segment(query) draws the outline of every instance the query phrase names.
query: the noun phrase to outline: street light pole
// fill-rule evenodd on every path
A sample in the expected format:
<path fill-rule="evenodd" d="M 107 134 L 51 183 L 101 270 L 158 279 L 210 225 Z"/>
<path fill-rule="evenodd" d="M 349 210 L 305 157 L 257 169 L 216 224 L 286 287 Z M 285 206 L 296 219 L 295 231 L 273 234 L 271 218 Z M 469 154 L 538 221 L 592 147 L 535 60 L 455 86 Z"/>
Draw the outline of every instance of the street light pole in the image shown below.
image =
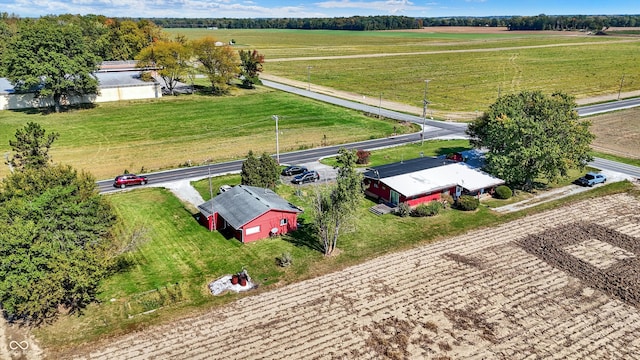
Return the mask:
<path fill-rule="evenodd" d="M 312 66 L 307 66 L 308 74 L 308 91 L 310 91 L 310 70 L 314 67 Z"/>
<path fill-rule="evenodd" d="M 424 137 L 426 121 L 427 105 L 428 104 L 427 97 L 427 91 L 429 79 L 423 81 L 425 81 L 425 86 L 423 98 L 423 115 L 422 113 L 423 120 L 421 138 L 421 146 L 423 145 L 424 141 Z"/>
<path fill-rule="evenodd" d="M 278 120 L 278 115 L 273 115 L 272 117 L 275 121 L 276 141 L 276 160 L 278 165 L 280 165 L 279 154 L 279 139 Z"/>
<path fill-rule="evenodd" d="M 381 117 L 381 105 L 382 97 L 383 93 L 380 93 L 379 104 L 379 120 Z"/>

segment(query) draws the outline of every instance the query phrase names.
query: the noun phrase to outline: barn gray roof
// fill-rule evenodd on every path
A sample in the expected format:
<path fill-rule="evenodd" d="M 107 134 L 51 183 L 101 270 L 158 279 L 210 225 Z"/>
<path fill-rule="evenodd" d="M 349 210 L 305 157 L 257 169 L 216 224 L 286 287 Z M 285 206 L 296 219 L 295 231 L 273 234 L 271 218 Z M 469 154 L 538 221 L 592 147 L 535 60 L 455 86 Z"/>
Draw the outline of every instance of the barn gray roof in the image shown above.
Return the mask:
<path fill-rule="evenodd" d="M 208 217 L 217 212 L 230 225 L 236 229 L 241 227 L 250 221 L 271 210 L 300 213 L 301 210 L 281 197 L 271 190 L 262 188 L 244 185 L 238 185 L 206 202 L 198 206 L 198 208 L 202 214 Z"/>

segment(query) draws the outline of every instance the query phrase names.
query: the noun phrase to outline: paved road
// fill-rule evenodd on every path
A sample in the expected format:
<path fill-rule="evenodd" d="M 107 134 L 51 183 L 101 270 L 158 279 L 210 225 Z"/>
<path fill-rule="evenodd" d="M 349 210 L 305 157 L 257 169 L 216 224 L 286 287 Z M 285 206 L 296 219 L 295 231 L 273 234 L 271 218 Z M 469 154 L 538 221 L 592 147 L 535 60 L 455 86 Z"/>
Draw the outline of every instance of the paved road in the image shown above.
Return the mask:
<path fill-rule="evenodd" d="M 608 112 L 636 107 L 640 106 L 640 98 L 632 98 L 630 99 L 622 100 L 611 102 L 599 104 L 584 106 L 576 108 L 578 112 L 579 116 L 586 116 Z"/>
<path fill-rule="evenodd" d="M 340 148 L 372 150 L 381 148 L 395 146 L 420 141 L 420 133 L 385 138 L 325 147 L 280 154 L 280 162 L 283 164 L 299 164 L 312 162 L 324 157 L 336 155 Z M 240 172 L 243 159 L 234 161 L 187 168 L 182 168 L 154 173 L 146 174 L 151 185 L 185 179 L 197 179 L 206 178 L 209 174 L 218 176 L 223 174 L 236 173 Z M 455 136 L 461 134 L 459 130 L 455 131 L 430 127 L 426 127 L 424 135 L 424 139 L 431 139 L 446 136 Z M 121 190 L 113 187 L 113 180 L 107 180 L 98 181 L 98 185 L 100 193 L 107 193 Z"/>
<path fill-rule="evenodd" d="M 467 124 L 429 120 L 415 115 L 407 114 L 338 98 L 270 81 L 263 80 L 263 85 L 332 104 L 375 114 L 379 112 L 383 117 L 420 124 L 425 123 L 424 139 L 430 139 L 447 136 L 464 136 Z M 323 157 L 335 155 L 340 148 L 359 149 L 370 150 L 420 141 L 420 133 L 394 137 L 312 149 L 280 154 L 280 162 L 284 164 L 298 164 L 311 162 Z M 147 174 L 150 183 L 155 184 L 185 179 L 195 179 L 204 178 L 210 175 L 220 175 L 240 172 L 243 159 L 229 162 L 179 169 Z M 640 106 L 640 98 L 577 108 L 578 112 L 581 116 L 627 108 L 636 106 Z M 640 179 L 640 168 L 603 159 L 597 158 L 588 165 L 600 169 L 621 172 Z M 120 190 L 112 187 L 113 179 L 98 181 L 100 193 L 106 193 Z"/>

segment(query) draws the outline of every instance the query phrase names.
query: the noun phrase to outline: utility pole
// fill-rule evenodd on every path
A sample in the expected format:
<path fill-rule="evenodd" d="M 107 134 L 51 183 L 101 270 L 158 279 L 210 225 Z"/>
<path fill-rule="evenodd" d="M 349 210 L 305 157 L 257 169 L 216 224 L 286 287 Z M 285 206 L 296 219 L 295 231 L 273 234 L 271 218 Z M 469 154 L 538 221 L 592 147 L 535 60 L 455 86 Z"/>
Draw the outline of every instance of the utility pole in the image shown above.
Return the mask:
<path fill-rule="evenodd" d="M 210 196 L 211 208 L 212 220 L 213 224 L 209 224 L 208 217 L 207 220 L 207 226 L 211 232 L 215 228 L 215 224 L 214 209 L 213 197 L 212 182 L 210 168 L 210 163 L 208 166 L 208 174 L 209 186 Z"/>
<path fill-rule="evenodd" d="M 617 100 L 620 100 L 621 92 L 623 84 L 624 79 L 624 75 L 623 73 L 621 80 L 619 89 L 618 98 Z"/>
<path fill-rule="evenodd" d="M 276 141 L 276 160 L 278 165 L 280 165 L 279 156 L 279 139 L 278 120 L 278 115 L 272 115 L 272 119 L 276 120 L 275 121 Z"/>
<path fill-rule="evenodd" d="M 382 97 L 383 93 L 380 93 L 379 104 L 379 120 L 381 117 L 381 105 Z"/>
<path fill-rule="evenodd" d="M 422 113 L 423 120 L 421 138 L 421 146 L 423 145 L 424 141 L 425 127 L 426 123 L 427 103 L 428 105 L 427 96 L 427 91 L 429 79 L 423 81 L 425 81 L 425 86 L 423 98 L 423 115 Z"/>
<path fill-rule="evenodd" d="M 308 74 L 308 91 L 310 91 L 310 70 L 314 67 L 312 66 L 307 66 Z"/>

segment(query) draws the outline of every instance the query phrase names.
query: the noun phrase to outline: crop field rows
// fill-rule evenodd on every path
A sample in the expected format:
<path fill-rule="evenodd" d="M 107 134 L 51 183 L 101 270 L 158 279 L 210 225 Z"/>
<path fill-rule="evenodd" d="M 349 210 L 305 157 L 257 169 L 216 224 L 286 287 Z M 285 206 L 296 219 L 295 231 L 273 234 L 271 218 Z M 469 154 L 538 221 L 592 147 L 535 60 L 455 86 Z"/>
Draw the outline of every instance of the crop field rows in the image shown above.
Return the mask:
<path fill-rule="evenodd" d="M 145 359 L 150 358 L 231 359 L 296 358 L 316 359 L 347 358 L 371 359 L 386 358 L 500 358 L 517 359 L 540 358 L 640 358 L 640 339 L 636 336 L 640 328 L 640 200 L 629 195 L 623 194 L 587 201 L 517 220 L 494 228 L 475 231 L 430 245 L 384 256 L 344 270 L 253 296 L 247 296 L 229 305 L 198 316 L 110 340 L 101 348 L 91 347 L 75 349 L 69 356 L 96 359 Z"/>

